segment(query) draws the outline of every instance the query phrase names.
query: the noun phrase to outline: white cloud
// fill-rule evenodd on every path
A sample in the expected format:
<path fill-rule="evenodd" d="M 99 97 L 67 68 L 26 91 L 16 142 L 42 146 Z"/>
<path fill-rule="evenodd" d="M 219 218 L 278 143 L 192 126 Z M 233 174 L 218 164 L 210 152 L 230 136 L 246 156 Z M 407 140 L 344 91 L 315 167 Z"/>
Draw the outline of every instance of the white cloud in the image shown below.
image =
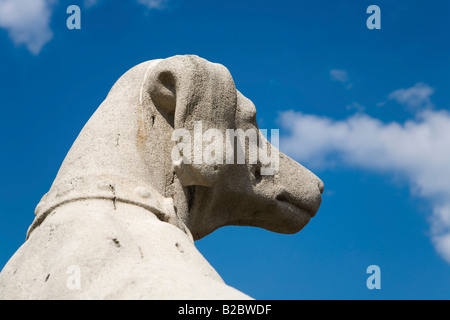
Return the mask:
<path fill-rule="evenodd" d="M 103 0 L 84 0 L 84 7 L 86 8 L 90 8 L 100 3 Z"/>
<path fill-rule="evenodd" d="M 169 1 L 167 0 L 138 0 L 138 3 L 142 4 L 149 8 L 150 9 L 162 9 L 166 8 Z"/>
<path fill-rule="evenodd" d="M 418 113 L 416 117 L 403 123 L 394 122 L 386 123 L 365 114 L 356 114 L 344 120 L 334 120 L 329 118 L 303 114 L 299 112 L 289 111 L 281 113 L 279 119 L 281 127 L 289 134 L 280 138 L 280 145 L 283 151 L 312 168 L 343 165 L 393 174 L 404 178 L 409 184 L 414 195 L 418 195 L 430 201 L 433 211 L 430 215 L 432 241 L 437 251 L 444 259 L 450 263 L 450 143 L 450 112 L 425 110 Z"/>
<path fill-rule="evenodd" d="M 0 28 L 6 29 L 15 45 L 25 45 L 30 52 L 36 55 L 40 53 L 43 46 L 53 38 L 53 33 L 50 27 L 50 22 L 54 7 L 58 0 L 0 0 Z M 150 9 L 163 9 L 167 8 L 169 0 L 138 0 L 136 1 Z M 84 0 L 83 4 L 86 9 L 106 2 L 102 0 Z"/>
<path fill-rule="evenodd" d="M 348 91 L 353 85 L 350 81 L 348 74 L 346 70 L 338 69 L 333 69 L 331 70 L 330 71 L 330 78 L 332 81 L 336 81 L 342 83 Z"/>
<path fill-rule="evenodd" d="M 416 111 L 422 109 L 434 107 L 432 103 L 431 104 L 430 96 L 434 93 L 434 89 L 426 84 L 422 83 L 417 83 L 412 87 L 399 89 L 394 91 L 388 95 L 388 99 L 394 100 L 403 105 L 412 111 Z"/>
<path fill-rule="evenodd" d="M 344 70 L 336 69 L 334 69 L 330 71 L 330 76 L 333 81 L 338 81 L 342 83 L 349 81 L 348 75 L 346 71 Z"/>
<path fill-rule="evenodd" d="M 345 107 L 347 108 L 345 109 L 350 110 L 356 110 L 357 112 L 361 112 L 365 111 L 366 107 L 362 105 L 357 102 L 354 101 Z"/>
<path fill-rule="evenodd" d="M 167 7 L 169 0 L 137 0 L 137 3 L 141 4 L 145 6 L 150 9 L 163 9 L 167 8 Z M 86 8 L 90 8 L 96 5 L 100 4 L 105 1 L 103 0 L 84 0 L 84 5 Z"/>
<path fill-rule="evenodd" d="M 51 40 L 53 36 L 52 30 L 50 28 L 50 19 L 52 12 L 52 5 L 55 0 L 0 0 L 0 27 L 8 30 L 9 35 L 16 45 L 25 45 L 31 53 L 37 55 L 45 44 Z"/>

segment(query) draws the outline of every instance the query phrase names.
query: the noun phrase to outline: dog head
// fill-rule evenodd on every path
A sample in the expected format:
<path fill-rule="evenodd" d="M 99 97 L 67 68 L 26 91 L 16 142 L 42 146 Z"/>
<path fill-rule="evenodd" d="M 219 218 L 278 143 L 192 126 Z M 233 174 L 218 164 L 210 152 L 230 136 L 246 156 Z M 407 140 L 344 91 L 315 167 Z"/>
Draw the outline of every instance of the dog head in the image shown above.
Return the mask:
<path fill-rule="evenodd" d="M 261 135 L 256 120 L 256 109 L 252 102 L 237 91 L 229 71 L 222 65 L 209 62 L 196 56 L 175 56 L 161 61 L 153 67 L 144 84 L 148 95 L 148 103 L 153 111 L 161 114 L 170 127 L 171 133 L 170 157 L 176 177 L 183 191 L 183 197 L 175 197 L 175 204 L 178 208 L 185 207 L 185 213 L 181 214 L 185 223 L 195 239 L 199 239 L 220 227 L 228 225 L 240 225 L 260 227 L 272 231 L 282 233 L 294 233 L 300 231 L 316 213 L 320 205 L 323 182 L 311 172 L 270 145 L 269 141 Z M 271 162 L 261 161 L 261 155 L 269 150 Z M 244 133 L 244 139 L 240 141 L 237 132 Z M 238 158 L 244 156 L 245 162 Z"/>

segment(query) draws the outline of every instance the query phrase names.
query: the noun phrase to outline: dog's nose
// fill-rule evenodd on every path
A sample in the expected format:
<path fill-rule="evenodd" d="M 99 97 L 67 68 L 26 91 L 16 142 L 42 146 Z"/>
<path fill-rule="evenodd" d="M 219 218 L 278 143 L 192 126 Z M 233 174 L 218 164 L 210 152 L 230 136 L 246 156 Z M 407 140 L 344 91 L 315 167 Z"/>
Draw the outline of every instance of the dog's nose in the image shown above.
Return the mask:
<path fill-rule="evenodd" d="M 324 185 L 323 181 L 319 179 L 318 183 L 318 187 L 321 194 L 323 193 L 324 189 Z"/>

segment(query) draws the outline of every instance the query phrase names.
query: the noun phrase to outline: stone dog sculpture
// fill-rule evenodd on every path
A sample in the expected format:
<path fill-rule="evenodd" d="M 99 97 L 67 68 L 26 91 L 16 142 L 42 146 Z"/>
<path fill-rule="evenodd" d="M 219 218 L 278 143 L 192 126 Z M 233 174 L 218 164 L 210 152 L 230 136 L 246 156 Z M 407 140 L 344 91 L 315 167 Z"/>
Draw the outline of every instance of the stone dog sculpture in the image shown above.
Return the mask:
<path fill-rule="evenodd" d="M 0 273 L 0 298 L 7 299 L 247 299 L 251 298 L 226 284 L 196 248 L 194 242 L 222 226 L 231 225 L 254 226 L 281 233 L 294 233 L 300 231 L 316 213 L 320 205 L 323 183 L 313 173 L 283 154 L 279 152 L 279 171 L 272 175 L 260 175 L 261 163 L 229 164 L 188 163 L 172 160 L 174 141 L 170 138 L 174 130 L 182 128 L 191 132 L 196 121 L 202 121 L 203 129 L 257 128 L 254 104 L 236 90 L 232 77 L 226 67 L 189 55 L 145 62 L 126 72 L 113 86 L 107 97 L 84 127 L 68 153 L 49 191 L 36 207 L 36 217 L 28 231 L 26 240 Z"/>

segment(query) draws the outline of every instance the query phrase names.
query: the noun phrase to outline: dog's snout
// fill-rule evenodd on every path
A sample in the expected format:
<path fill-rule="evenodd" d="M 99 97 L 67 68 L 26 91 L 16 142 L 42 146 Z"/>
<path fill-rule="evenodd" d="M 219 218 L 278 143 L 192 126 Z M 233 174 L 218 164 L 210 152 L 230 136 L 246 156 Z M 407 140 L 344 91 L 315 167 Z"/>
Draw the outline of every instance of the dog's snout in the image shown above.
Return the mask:
<path fill-rule="evenodd" d="M 319 179 L 318 182 L 318 187 L 321 194 L 323 194 L 324 189 L 324 185 L 323 181 Z"/>
<path fill-rule="evenodd" d="M 292 202 L 297 206 L 306 210 L 314 215 L 318 210 L 320 206 L 322 198 L 321 196 L 324 191 L 324 184 L 322 180 L 309 170 L 294 160 L 284 154 L 280 153 L 280 169 L 276 180 L 283 189 L 282 194 L 286 194 L 288 198 L 288 202 Z"/>

